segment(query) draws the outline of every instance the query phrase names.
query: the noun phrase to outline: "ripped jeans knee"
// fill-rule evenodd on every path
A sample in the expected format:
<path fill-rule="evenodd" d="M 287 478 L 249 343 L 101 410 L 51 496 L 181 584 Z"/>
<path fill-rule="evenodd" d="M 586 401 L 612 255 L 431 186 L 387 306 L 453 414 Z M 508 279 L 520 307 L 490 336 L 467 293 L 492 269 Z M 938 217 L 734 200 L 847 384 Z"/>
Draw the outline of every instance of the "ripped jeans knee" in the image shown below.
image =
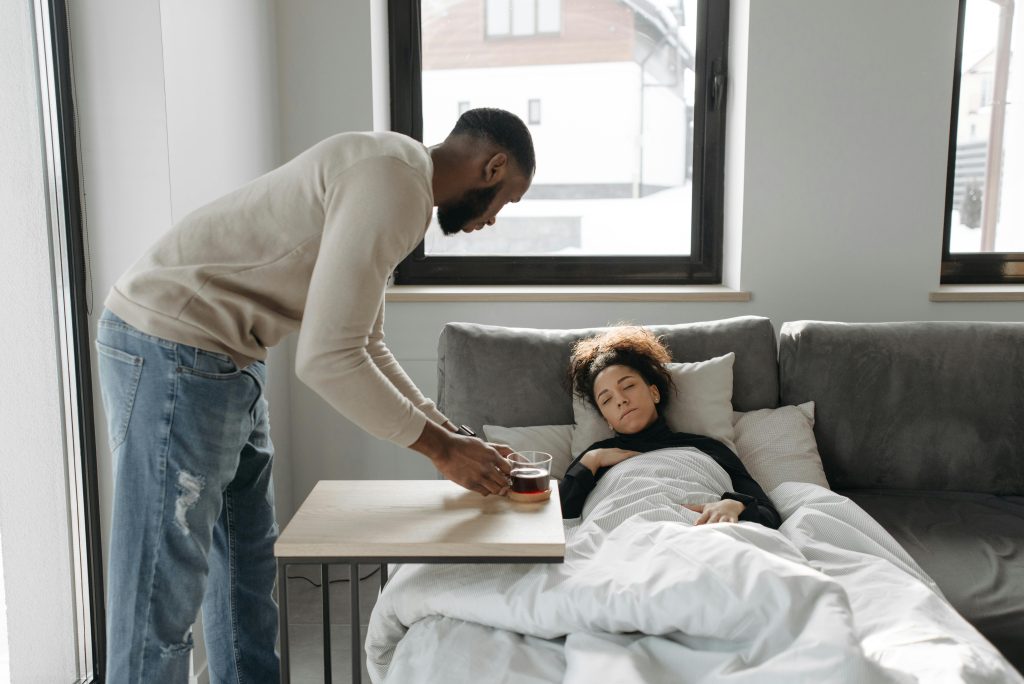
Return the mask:
<path fill-rule="evenodd" d="M 205 477 L 185 471 L 179 471 L 177 479 L 178 495 L 175 505 L 175 523 L 182 532 L 188 535 L 190 532 L 186 515 L 199 501 L 205 482 Z"/>
<path fill-rule="evenodd" d="M 160 650 L 162 658 L 167 658 L 188 657 L 193 649 L 194 645 L 191 626 L 185 633 L 183 641 L 175 643 L 166 644 L 162 645 Z"/>

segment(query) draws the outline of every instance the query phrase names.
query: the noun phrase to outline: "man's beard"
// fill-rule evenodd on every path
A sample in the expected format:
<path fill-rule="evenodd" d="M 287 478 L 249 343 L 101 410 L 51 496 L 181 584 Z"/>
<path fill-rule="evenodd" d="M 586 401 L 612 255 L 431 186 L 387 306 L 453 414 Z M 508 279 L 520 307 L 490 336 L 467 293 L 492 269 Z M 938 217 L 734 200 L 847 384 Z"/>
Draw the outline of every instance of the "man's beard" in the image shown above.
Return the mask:
<path fill-rule="evenodd" d="M 475 189 L 466 191 L 458 200 L 447 204 L 438 206 L 437 215 L 438 224 L 445 235 L 452 235 L 456 234 L 473 222 L 481 219 L 503 185 L 503 181 L 490 188 Z"/>

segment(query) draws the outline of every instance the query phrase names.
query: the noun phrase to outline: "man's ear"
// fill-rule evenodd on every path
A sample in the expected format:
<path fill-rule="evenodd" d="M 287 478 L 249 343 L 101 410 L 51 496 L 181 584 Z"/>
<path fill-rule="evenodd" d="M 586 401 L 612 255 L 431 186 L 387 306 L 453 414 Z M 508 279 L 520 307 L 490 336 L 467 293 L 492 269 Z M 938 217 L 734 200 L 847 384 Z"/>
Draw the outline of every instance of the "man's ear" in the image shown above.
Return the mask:
<path fill-rule="evenodd" d="M 504 177 L 508 169 L 508 155 L 504 152 L 497 152 L 488 159 L 484 168 L 484 175 L 483 180 L 487 186 L 491 186 L 501 181 Z"/>

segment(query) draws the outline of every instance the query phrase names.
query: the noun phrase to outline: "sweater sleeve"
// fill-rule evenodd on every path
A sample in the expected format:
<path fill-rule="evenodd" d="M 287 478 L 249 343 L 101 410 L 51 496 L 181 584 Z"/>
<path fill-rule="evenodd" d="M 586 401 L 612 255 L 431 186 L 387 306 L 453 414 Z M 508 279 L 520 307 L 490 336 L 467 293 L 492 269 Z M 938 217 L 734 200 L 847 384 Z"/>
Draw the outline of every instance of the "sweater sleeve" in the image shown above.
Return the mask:
<path fill-rule="evenodd" d="M 581 516 L 584 504 L 588 496 L 596 485 L 597 479 L 593 473 L 577 459 L 569 468 L 559 484 L 559 492 L 563 519 L 577 518 Z"/>
<path fill-rule="evenodd" d="M 757 522 L 769 528 L 776 529 L 781 525 L 781 517 L 777 510 L 760 485 L 746 471 L 740 463 L 743 472 L 732 471 L 730 474 L 735 492 L 746 496 L 753 497 L 754 501 L 746 506 L 745 510 L 740 514 L 739 519 L 743 521 Z"/>
<path fill-rule="evenodd" d="M 425 178 L 399 159 L 382 156 L 361 161 L 333 178 L 324 179 L 324 229 L 310 283 L 296 351 L 296 375 L 331 404 L 333 408 L 370 434 L 406 447 L 420 436 L 428 416 L 394 384 L 397 363 L 380 349 L 384 342 L 372 342 L 389 274 L 423 237 L 432 209 L 431 195 Z M 377 364 L 383 364 L 391 373 L 391 377 Z M 378 362 L 370 353 L 378 353 Z"/>
<path fill-rule="evenodd" d="M 384 332 L 383 327 L 385 307 L 382 299 L 373 330 L 370 335 L 367 347 L 371 357 L 377 367 L 399 391 L 431 420 L 439 425 L 444 423 L 449 419 L 439 411 L 433 401 L 422 394 L 419 389 L 396 360 L 384 341 Z"/>

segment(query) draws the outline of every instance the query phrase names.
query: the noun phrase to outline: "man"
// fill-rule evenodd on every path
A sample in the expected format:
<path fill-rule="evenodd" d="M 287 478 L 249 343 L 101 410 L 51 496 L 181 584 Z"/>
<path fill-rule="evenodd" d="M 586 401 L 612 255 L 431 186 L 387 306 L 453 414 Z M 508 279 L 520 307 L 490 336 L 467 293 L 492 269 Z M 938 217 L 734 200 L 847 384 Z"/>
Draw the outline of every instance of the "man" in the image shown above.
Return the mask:
<path fill-rule="evenodd" d="M 423 238 L 435 206 L 444 233 L 471 232 L 492 224 L 505 203 L 519 201 L 530 185 L 535 165 L 531 135 L 521 120 L 500 109 L 466 111 L 443 143 L 431 148 L 396 133 L 346 133 L 323 141 L 277 169 L 186 216 L 116 283 L 108 297 L 97 335 L 100 384 L 116 469 L 109 569 L 108 682 L 187 682 L 192 623 L 203 605 L 211 681 L 277 681 L 277 610 L 272 595 L 276 569 L 271 547 L 277 535 L 271 479 L 272 455 L 265 387 L 267 349 L 298 329 L 296 374 L 341 413 L 371 434 L 422 453 L 449 479 L 480 494 L 504 494 L 509 469 L 494 446 L 461 434 L 412 383 L 383 343 L 384 292 L 389 274 Z"/>

